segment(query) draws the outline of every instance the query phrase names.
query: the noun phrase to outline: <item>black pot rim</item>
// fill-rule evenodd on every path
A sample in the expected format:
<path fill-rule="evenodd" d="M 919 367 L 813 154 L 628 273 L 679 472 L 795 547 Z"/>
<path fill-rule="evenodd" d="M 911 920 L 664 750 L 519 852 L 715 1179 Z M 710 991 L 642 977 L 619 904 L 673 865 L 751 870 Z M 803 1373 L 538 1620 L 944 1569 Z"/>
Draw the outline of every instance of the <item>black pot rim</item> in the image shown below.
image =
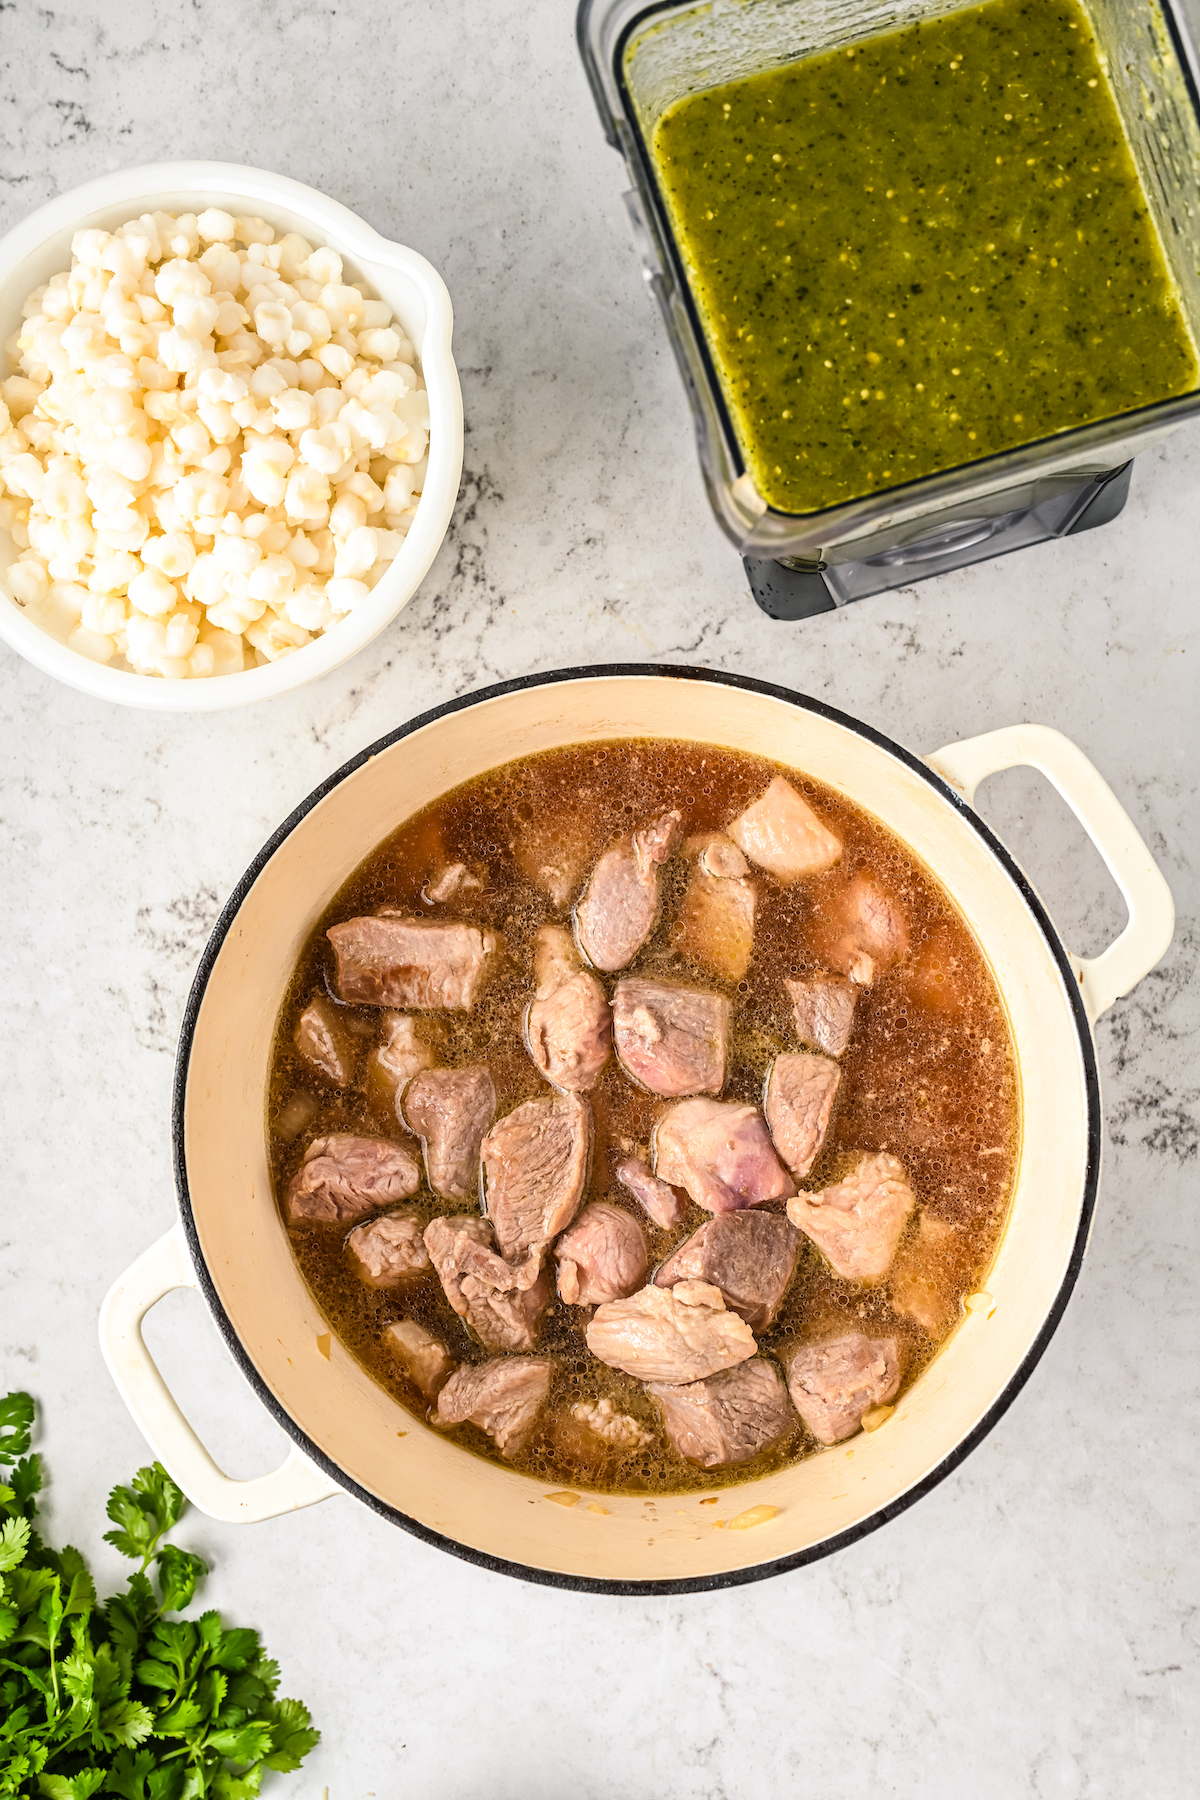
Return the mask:
<path fill-rule="evenodd" d="M 818 700 L 755 678 L 687 665 L 629 663 L 574 667 L 523 676 L 445 701 L 378 739 L 321 782 L 270 836 L 233 889 L 202 954 L 183 1014 L 173 1085 L 172 1144 L 179 1210 L 198 1283 L 232 1358 L 270 1414 L 305 1455 L 348 1494 L 412 1535 L 477 1567 L 541 1585 L 583 1593 L 634 1597 L 699 1593 L 732 1588 L 804 1567 L 858 1542 L 910 1508 L 954 1472 L 1003 1417 L 1035 1370 L 1060 1322 L 1080 1273 L 1097 1197 L 1102 1143 L 1100 1092 L 1094 1044 L 1077 982 L 1065 949 L 1038 896 L 1008 851 L 966 801 L 921 759 L 870 726 Z M 317 804 L 370 759 L 440 718 L 512 693 L 570 682 L 615 678 L 675 679 L 723 686 L 775 699 L 841 725 L 897 759 L 947 800 L 981 838 L 1014 884 L 1035 920 L 1060 971 L 1075 1021 L 1083 1067 L 1088 1112 L 1086 1169 L 1079 1221 L 1068 1264 L 1047 1318 L 1015 1373 L 972 1431 L 917 1484 L 852 1527 L 793 1554 L 734 1571 L 658 1581 L 618 1581 L 575 1576 L 504 1559 L 466 1545 L 433 1530 L 376 1497 L 349 1477 L 293 1420 L 263 1381 L 216 1292 L 201 1249 L 191 1202 L 184 1150 L 184 1114 L 188 1070 L 199 1011 L 215 961 L 249 890 L 277 849 Z"/>

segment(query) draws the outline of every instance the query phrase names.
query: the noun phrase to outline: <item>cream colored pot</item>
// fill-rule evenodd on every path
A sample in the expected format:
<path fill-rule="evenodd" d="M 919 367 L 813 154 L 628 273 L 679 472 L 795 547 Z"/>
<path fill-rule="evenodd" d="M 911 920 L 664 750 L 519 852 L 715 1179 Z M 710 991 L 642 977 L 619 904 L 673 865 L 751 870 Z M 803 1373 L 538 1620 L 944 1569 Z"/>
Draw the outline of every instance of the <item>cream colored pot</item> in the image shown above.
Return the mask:
<path fill-rule="evenodd" d="M 116 1383 L 154 1450 L 197 1506 L 225 1520 L 260 1520 L 345 1490 L 411 1532 L 482 1565 L 560 1585 L 630 1593 L 708 1588 L 756 1578 L 812 1560 L 880 1525 L 949 1473 L 1006 1409 L 1046 1346 L 1077 1277 L 1094 1206 L 1100 1163 L 1102 1113 L 1090 1023 L 1157 963 L 1171 940 L 1174 908 L 1164 880 L 1116 799 L 1078 749 L 1050 729 L 1024 724 L 947 748 L 924 761 L 823 704 L 760 683 L 693 670 L 623 667 L 531 677 L 437 709 L 376 744 L 330 779 L 279 828 L 238 885 L 207 947 L 186 1011 L 178 1059 L 174 1129 L 180 1222 L 112 1288 L 101 1314 L 101 1342 Z M 265 1147 L 265 1098 L 275 1020 L 295 961 L 316 920 L 359 862 L 407 817 L 466 779 L 528 753 L 587 741 L 653 737 L 696 739 L 773 758 L 828 783 L 886 823 L 932 870 L 960 906 L 995 975 L 1010 1018 L 1019 1067 L 1024 1132 L 1010 1220 L 986 1285 L 993 1304 L 969 1315 L 882 1428 L 752 1484 L 724 1491 L 718 1504 L 585 1494 L 572 1505 L 528 1477 L 481 1460 L 414 1420 L 332 1339 L 295 1264 L 272 1194 Z M 1081 960 L 1065 950 L 1026 878 L 969 804 L 984 775 L 1017 764 L 1036 766 L 1054 783 L 1098 847 L 1129 905 L 1129 924 L 1101 957 Z M 139 1321 L 167 1291 L 198 1285 L 237 1363 L 297 1447 L 276 1473 L 247 1483 L 227 1479 L 192 1432 L 145 1349 Z"/>

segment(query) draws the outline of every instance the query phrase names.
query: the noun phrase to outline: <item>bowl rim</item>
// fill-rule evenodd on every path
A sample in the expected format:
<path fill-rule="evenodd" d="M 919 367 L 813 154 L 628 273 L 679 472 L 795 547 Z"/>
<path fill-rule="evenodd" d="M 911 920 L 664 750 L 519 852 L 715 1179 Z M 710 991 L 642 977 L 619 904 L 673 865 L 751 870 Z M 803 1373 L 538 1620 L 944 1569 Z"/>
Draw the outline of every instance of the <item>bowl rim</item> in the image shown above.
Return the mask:
<path fill-rule="evenodd" d="M 180 1218 L 199 1287 L 230 1354 L 271 1416 L 303 1454 L 352 1497 L 424 1542 L 480 1568 L 544 1586 L 584 1593 L 631 1597 L 701 1593 L 736 1587 L 808 1566 L 858 1542 L 893 1520 L 942 1483 L 992 1431 L 1030 1378 L 1057 1329 L 1080 1274 L 1097 1200 L 1102 1150 L 1101 1098 L 1094 1040 L 1068 953 L 1036 892 L 1008 850 L 962 796 L 918 756 L 873 727 L 820 700 L 754 677 L 682 664 L 616 663 L 566 668 L 524 675 L 449 699 L 384 734 L 331 773 L 276 827 L 233 888 L 202 954 L 184 1007 L 172 1087 L 172 1156 Z M 263 1381 L 218 1295 L 202 1251 L 191 1202 L 184 1143 L 187 1078 L 197 1021 L 212 970 L 246 896 L 278 848 L 317 805 L 372 758 L 437 720 L 502 696 L 568 682 L 648 677 L 714 684 L 774 699 L 846 728 L 917 773 L 980 836 L 1026 904 L 1061 975 L 1079 1042 L 1086 1101 L 1086 1166 L 1082 1178 L 1079 1219 L 1062 1280 L 1045 1320 L 1021 1362 L 974 1428 L 918 1483 L 856 1524 L 802 1550 L 746 1567 L 699 1576 L 650 1580 L 601 1579 L 536 1568 L 464 1544 L 421 1523 L 356 1483 L 294 1420 Z"/>
<path fill-rule="evenodd" d="M 298 180 L 249 165 L 199 160 L 141 165 L 107 174 L 62 193 L 23 218 L 0 239 L 0 292 L 6 287 L 19 264 L 89 214 L 125 205 L 142 210 L 168 193 L 238 198 L 305 218 L 326 244 L 335 240 L 349 257 L 387 264 L 404 274 L 420 292 L 427 313 L 419 354 L 432 414 L 428 474 L 416 516 L 399 554 L 405 565 L 393 588 L 390 569 L 361 606 L 334 630 L 274 663 L 230 675 L 174 682 L 94 663 L 27 619 L 5 594 L 0 594 L 0 638 L 40 671 L 92 697 L 145 710 L 174 714 L 223 710 L 276 697 L 333 671 L 379 635 L 415 594 L 444 541 L 458 496 L 463 456 L 463 413 L 460 385 L 452 348 L 453 308 L 443 277 L 421 253 L 383 236 L 350 208 Z"/>

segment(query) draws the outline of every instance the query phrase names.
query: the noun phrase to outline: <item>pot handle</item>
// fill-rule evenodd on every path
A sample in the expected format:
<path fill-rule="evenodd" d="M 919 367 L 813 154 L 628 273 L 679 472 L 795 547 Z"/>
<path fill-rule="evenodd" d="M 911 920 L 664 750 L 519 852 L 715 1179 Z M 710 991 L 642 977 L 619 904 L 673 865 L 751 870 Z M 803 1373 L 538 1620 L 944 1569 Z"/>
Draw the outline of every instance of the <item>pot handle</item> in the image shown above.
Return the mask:
<path fill-rule="evenodd" d="M 971 804 L 978 786 L 986 776 L 1022 764 L 1039 770 L 1058 791 L 1098 850 L 1126 902 L 1129 918 L 1121 934 L 1096 958 L 1082 958 L 1069 952 L 1089 1021 L 1093 1023 L 1118 999 L 1132 990 L 1166 953 L 1173 935 L 1175 911 L 1169 886 L 1127 813 L 1091 762 L 1072 741 L 1051 727 L 1024 723 L 996 730 L 940 749 L 924 760 Z"/>
<path fill-rule="evenodd" d="M 183 1414 L 146 1347 L 140 1325 L 146 1313 L 168 1293 L 181 1287 L 198 1287 L 182 1226 L 179 1222 L 136 1260 L 107 1293 L 98 1317 L 101 1348 L 112 1377 L 133 1418 L 156 1455 L 190 1500 L 208 1516 L 230 1523 L 259 1522 L 312 1504 L 344 1491 L 295 1447 L 274 1473 L 246 1481 L 232 1480 L 219 1468 Z"/>

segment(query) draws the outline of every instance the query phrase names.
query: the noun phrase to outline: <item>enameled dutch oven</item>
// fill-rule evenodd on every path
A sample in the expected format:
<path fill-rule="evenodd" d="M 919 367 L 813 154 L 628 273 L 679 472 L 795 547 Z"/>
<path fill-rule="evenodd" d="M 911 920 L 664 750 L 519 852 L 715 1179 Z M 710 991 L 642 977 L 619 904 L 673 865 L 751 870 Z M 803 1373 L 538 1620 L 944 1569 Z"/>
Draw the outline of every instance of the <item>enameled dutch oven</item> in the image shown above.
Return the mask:
<path fill-rule="evenodd" d="M 1045 1350 L 1078 1275 L 1096 1198 L 1103 1128 L 1091 1022 L 1157 964 L 1171 940 L 1174 910 L 1166 883 L 1115 797 L 1075 745 L 1043 726 L 1015 725 L 920 758 L 825 704 L 759 682 L 697 670 L 623 666 L 528 677 L 440 707 L 385 737 L 330 778 L 276 831 L 237 886 L 207 946 L 185 1012 L 176 1072 L 174 1134 L 180 1221 L 115 1284 L 101 1311 L 102 1348 L 121 1393 L 157 1455 L 199 1508 L 224 1520 L 260 1520 L 344 1491 L 420 1537 L 486 1567 L 560 1586 L 628 1594 L 700 1590 L 756 1579 L 812 1561 L 880 1526 L 951 1472 L 1003 1414 Z M 992 1305 L 968 1314 L 883 1427 L 725 1495 L 715 1509 L 687 1495 L 658 1510 L 642 1496 L 604 1496 L 603 1511 L 551 1502 L 542 1483 L 474 1456 L 413 1419 L 332 1339 L 296 1266 L 272 1193 L 266 1156 L 265 1096 L 275 1023 L 294 963 L 315 922 L 358 863 L 406 818 L 464 780 L 529 753 L 591 740 L 685 737 L 769 757 L 820 779 L 881 819 L 933 871 L 960 908 L 992 968 L 1009 1015 L 1020 1075 L 1022 1140 L 1010 1217 L 986 1285 Z M 1100 957 L 1082 960 L 1066 950 L 1022 871 L 970 806 L 975 787 L 987 774 L 1022 763 L 1042 770 L 1075 812 L 1111 870 L 1129 908 L 1128 926 Z M 198 1285 L 237 1364 L 296 1446 L 276 1473 L 246 1483 L 227 1479 L 192 1432 L 146 1351 L 139 1321 L 164 1294 Z M 759 1506 L 778 1510 L 750 1528 L 713 1528 Z"/>

